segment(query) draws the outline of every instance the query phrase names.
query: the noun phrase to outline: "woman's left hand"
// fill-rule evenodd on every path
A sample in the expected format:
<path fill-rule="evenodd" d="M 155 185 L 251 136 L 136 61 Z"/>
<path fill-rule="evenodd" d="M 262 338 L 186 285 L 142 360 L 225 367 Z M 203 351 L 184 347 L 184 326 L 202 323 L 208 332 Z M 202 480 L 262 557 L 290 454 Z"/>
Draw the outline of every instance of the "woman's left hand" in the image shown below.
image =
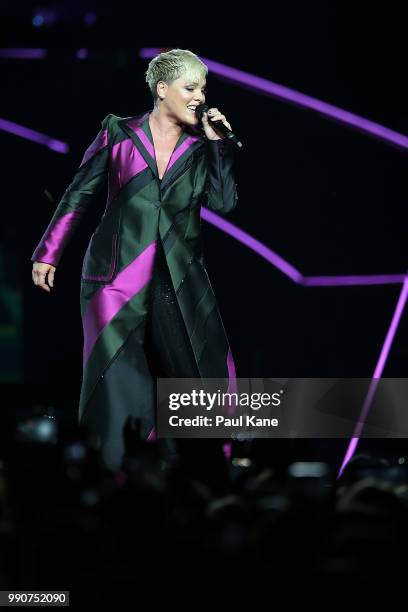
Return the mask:
<path fill-rule="evenodd" d="M 223 116 L 217 108 L 211 108 L 203 114 L 202 121 L 203 127 L 207 138 L 211 140 L 217 140 L 225 138 L 222 134 L 221 137 L 215 129 L 211 125 L 212 120 L 216 121 L 221 120 L 223 124 L 227 126 L 232 131 L 231 125 L 227 121 L 224 115 Z"/>

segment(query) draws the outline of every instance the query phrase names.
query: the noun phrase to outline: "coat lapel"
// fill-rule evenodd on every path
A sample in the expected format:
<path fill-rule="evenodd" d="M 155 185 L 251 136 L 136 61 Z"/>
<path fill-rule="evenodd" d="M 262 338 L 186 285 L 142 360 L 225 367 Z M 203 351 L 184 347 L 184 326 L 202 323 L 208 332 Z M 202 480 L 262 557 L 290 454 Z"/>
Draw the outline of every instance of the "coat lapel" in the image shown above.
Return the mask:
<path fill-rule="evenodd" d="M 192 154 L 200 148 L 204 146 L 204 138 L 188 130 L 184 130 L 179 137 L 169 161 L 161 182 L 161 186 L 162 192 L 171 181 L 176 179 L 192 161 Z M 149 111 L 133 118 L 120 120 L 119 123 L 121 127 L 130 137 L 150 168 L 153 174 L 157 179 L 159 178 L 153 139 L 150 128 L 149 121 Z"/>
<path fill-rule="evenodd" d="M 154 149 L 153 145 L 144 128 L 148 122 L 148 113 L 145 113 L 132 118 L 127 118 L 123 119 L 118 122 L 120 126 L 132 140 L 136 147 L 147 163 L 155 177 L 158 178 Z"/>

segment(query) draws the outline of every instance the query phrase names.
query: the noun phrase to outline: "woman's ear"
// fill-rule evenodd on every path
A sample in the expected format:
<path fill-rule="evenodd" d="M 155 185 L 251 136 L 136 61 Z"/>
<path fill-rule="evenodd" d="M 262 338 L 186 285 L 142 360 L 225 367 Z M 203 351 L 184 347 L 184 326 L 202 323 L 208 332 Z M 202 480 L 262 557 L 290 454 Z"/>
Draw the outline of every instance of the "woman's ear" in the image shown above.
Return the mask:
<path fill-rule="evenodd" d="M 165 97 L 167 89 L 167 84 L 163 81 L 158 81 L 157 86 L 157 94 L 160 100 L 163 100 Z"/>

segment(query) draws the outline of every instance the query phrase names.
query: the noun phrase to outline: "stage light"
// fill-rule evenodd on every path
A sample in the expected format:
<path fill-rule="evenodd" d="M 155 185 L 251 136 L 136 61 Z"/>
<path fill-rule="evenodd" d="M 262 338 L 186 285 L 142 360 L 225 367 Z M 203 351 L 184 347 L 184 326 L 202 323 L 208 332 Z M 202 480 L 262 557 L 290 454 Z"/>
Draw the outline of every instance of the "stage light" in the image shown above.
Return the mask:
<path fill-rule="evenodd" d="M 58 428 L 55 419 L 44 416 L 35 417 L 19 423 L 17 426 L 17 430 L 20 440 L 23 440 L 31 442 L 46 443 L 56 444 Z"/>
<path fill-rule="evenodd" d="M 44 19 L 42 15 L 37 15 L 33 17 L 32 22 L 34 26 L 38 27 L 42 25 L 44 21 Z"/>
<path fill-rule="evenodd" d="M 93 12 L 89 12 L 84 15 L 84 23 L 88 26 L 92 26 L 96 21 L 96 14 Z"/>
<path fill-rule="evenodd" d="M 50 26 L 54 24 L 56 20 L 56 15 L 55 11 L 42 7 L 36 9 L 32 18 L 32 23 L 35 27 L 39 27 Z"/>

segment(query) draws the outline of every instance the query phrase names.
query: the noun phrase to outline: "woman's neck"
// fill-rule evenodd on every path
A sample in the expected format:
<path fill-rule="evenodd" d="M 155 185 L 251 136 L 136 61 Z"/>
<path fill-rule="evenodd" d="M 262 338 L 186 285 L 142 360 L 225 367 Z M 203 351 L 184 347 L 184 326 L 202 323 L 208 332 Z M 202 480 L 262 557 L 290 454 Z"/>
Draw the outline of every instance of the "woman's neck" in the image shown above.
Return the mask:
<path fill-rule="evenodd" d="M 167 139 L 178 138 L 183 130 L 182 125 L 173 120 L 164 114 L 163 112 L 156 108 L 154 108 L 151 112 L 149 116 L 149 123 L 152 130 L 152 127 L 154 131 L 160 138 Z"/>

